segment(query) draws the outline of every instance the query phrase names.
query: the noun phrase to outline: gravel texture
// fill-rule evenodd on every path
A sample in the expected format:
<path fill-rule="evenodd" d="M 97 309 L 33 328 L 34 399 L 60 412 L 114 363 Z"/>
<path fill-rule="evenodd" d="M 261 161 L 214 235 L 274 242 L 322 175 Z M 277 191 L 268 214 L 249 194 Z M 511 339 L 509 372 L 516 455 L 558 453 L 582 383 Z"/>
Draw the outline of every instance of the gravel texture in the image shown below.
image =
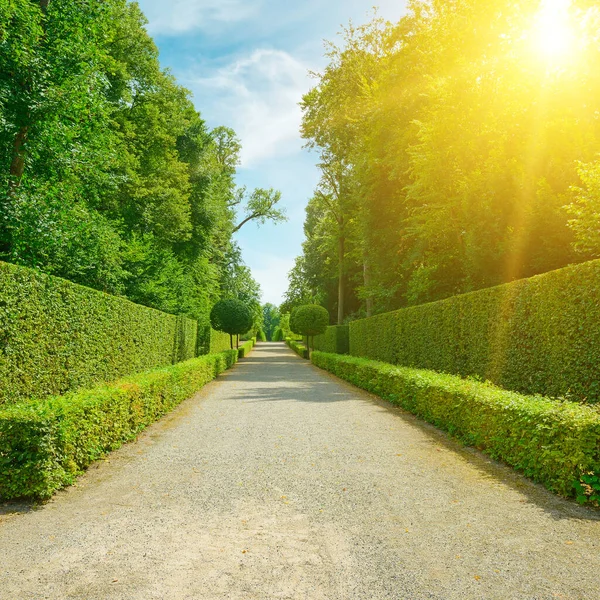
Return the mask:
<path fill-rule="evenodd" d="M 282 345 L 262 343 L 251 355 L 128 445 L 93 466 L 83 477 L 44 506 L 4 505 L 0 511 L 0 598 L 10 600 L 45 599 L 229 599 L 373 600 L 378 599 L 600 599 L 600 513 L 556 497 L 475 451 L 461 447 L 437 430 L 315 368 Z"/>

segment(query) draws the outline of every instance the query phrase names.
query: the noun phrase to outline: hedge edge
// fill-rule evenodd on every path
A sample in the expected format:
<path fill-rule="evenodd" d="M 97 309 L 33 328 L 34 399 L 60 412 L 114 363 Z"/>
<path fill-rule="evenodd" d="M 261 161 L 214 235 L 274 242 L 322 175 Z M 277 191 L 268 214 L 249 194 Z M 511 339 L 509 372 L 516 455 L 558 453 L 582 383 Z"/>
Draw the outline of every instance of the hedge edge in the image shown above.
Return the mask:
<path fill-rule="evenodd" d="M 399 406 L 457 437 L 468 445 L 482 450 L 494 459 L 503 461 L 528 477 L 563 496 L 578 496 L 579 501 L 597 498 L 598 490 L 580 485 L 581 480 L 588 481 L 600 474 L 600 414 L 594 408 L 567 401 L 560 401 L 539 396 L 527 396 L 499 388 L 491 384 L 425 370 L 413 369 L 365 359 L 315 351 L 310 355 L 315 365 L 363 389 L 373 393 Z"/>
<path fill-rule="evenodd" d="M 238 351 L 238 356 L 240 359 L 246 357 L 252 350 L 256 343 L 256 338 L 254 337 L 239 346 Z"/>
<path fill-rule="evenodd" d="M 286 337 L 285 342 L 292 350 L 302 358 L 307 359 L 309 358 L 309 350 L 305 346 L 305 345 L 294 340 L 292 338 Z"/>
<path fill-rule="evenodd" d="M 0 412 L 0 501 L 25 497 L 46 500 L 58 489 L 69 484 L 91 463 L 135 437 L 143 429 L 199 390 L 208 382 L 236 363 L 238 356 L 237 349 L 196 358 L 167 367 L 146 372 L 87 390 L 82 390 L 36 402 L 32 401 L 10 406 Z"/>

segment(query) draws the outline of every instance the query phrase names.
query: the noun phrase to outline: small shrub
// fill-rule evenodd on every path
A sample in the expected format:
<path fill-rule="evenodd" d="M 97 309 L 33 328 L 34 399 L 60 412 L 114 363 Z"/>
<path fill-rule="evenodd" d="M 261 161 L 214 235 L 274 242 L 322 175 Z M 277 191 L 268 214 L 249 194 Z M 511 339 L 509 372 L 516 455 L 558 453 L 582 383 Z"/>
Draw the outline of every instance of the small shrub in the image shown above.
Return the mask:
<path fill-rule="evenodd" d="M 527 396 L 501 389 L 492 385 L 426 370 L 407 368 L 359 358 L 319 352 L 312 352 L 312 360 L 314 364 L 355 385 L 399 405 L 410 412 L 449 432 L 468 444 L 484 451 L 495 459 L 502 460 L 534 480 L 544 484 L 551 490 L 565 496 L 573 495 L 576 490 L 581 502 L 593 498 L 598 489 L 596 476 L 600 475 L 600 414 L 594 408 L 567 401 L 558 401 L 538 396 Z"/>

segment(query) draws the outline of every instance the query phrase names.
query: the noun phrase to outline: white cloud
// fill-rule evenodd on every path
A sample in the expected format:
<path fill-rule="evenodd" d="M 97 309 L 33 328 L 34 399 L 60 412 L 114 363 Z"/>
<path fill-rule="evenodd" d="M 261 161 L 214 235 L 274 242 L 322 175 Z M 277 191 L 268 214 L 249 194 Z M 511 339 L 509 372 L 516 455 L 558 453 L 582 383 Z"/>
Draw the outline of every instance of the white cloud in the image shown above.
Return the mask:
<path fill-rule="evenodd" d="M 243 21 L 255 14 L 260 7 L 260 3 L 252 3 L 242 0 L 171 0 L 167 2 L 163 0 L 141 0 L 140 5 L 149 21 L 148 30 L 153 35 L 175 35 L 197 29 L 206 30 L 218 23 L 230 23 Z"/>
<path fill-rule="evenodd" d="M 302 96 L 310 87 L 311 81 L 308 75 L 308 66 L 285 51 L 266 49 L 259 49 L 218 69 L 209 76 L 199 77 L 192 74 L 184 82 L 194 93 L 200 109 L 210 122 L 228 125 L 234 129 L 242 141 L 242 166 L 247 167 L 274 156 L 286 155 L 299 151 L 302 145 L 299 132 L 302 114 L 298 104 Z"/>

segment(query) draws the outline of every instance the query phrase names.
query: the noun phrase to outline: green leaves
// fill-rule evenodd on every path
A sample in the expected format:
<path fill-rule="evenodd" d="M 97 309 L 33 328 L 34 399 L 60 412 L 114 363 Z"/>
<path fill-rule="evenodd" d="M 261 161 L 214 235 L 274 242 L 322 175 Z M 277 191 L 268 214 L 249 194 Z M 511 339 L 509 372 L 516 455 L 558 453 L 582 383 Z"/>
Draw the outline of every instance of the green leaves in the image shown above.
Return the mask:
<path fill-rule="evenodd" d="M 600 93 L 600 53 L 596 41 L 599 17 L 590 3 L 573 3 L 571 15 L 578 28 L 578 48 L 569 61 L 549 69 L 532 55 L 530 33 L 540 2 L 458 0 L 452 3 L 418 1 L 409 4 L 406 15 L 397 23 L 386 23 L 377 17 L 363 27 L 345 27 L 340 40 L 327 46 L 328 65 L 315 77 L 315 86 L 303 97 L 302 135 L 324 158 L 321 171 L 327 177 L 330 165 L 343 165 L 350 181 L 344 203 L 336 203 L 335 189 L 322 182 L 306 213 L 303 256 L 290 281 L 290 300 L 304 287 L 333 313 L 336 305 L 336 244 L 341 237 L 345 239 L 343 290 L 348 308 L 343 314 L 357 317 L 433 301 L 535 275 L 599 256 L 599 224 L 598 155 L 600 132 L 594 101 Z"/>
<path fill-rule="evenodd" d="M 210 315 L 211 326 L 218 331 L 226 332 L 231 335 L 238 335 L 243 334 L 251 329 L 253 322 L 252 313 L 246 304 L 240 300 L 236 299 L 223 299 L 216 303 L 212 309 Z"/>
<path fill-rule="evenodd" d="M 176 314 L 185 313 L 206 323 L 211 306 L 234 287 L 248 287 L 248 276 L 232 239 L 238 191 L 234 182 L 241 144 L 232 130 L 220 126 L 210 132 L 194 107 L 189 92 L 159 65 L 157 48 L 145 29 L 146 21 L 137 4 L 124 0 L 52 0 L 45 15 L 36 1 L 14 0 L 0 3 L 0 259 L 41 270 L 99 290 L 125 295 L 136 302 Z M 248 200 L 252 218 L 281 220 L 284 216 L 276 206 L 280 195 L 273 190 L 257 190 Z"/>

